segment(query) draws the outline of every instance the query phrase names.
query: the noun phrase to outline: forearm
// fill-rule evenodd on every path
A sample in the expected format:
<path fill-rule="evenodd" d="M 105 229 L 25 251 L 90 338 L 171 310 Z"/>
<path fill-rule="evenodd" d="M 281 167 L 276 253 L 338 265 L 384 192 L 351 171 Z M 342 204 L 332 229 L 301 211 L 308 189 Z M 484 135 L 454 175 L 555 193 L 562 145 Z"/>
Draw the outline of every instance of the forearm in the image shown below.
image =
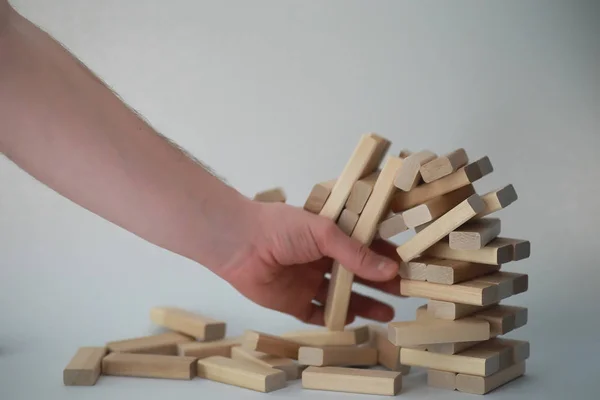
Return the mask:
<path fill-rule="evenodd" d="M 247 215 L 251 202 L 213 176 L 178 149 L 170 144 L 120 101 L 114 94 L 47 35 L 22 18 L 12 14 L 0 51 L 0 150 L 18 165 L 37 179 L 76 203 L 155 244 L 210 266 L 222 263 L 223 254 L 217 254 L 213 241 L 219 239 L 215 227 L 224 233 Z"/>

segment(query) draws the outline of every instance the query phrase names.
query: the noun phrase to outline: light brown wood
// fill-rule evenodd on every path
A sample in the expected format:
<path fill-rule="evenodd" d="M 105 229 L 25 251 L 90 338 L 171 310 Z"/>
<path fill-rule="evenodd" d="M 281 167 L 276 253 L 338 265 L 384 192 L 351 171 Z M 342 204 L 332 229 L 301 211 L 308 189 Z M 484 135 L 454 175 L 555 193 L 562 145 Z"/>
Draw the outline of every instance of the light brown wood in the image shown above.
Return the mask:
<path fill-rule="evenodd" d="M 359 215 L 354 212 L 347 209 L 344 209 L 341 214 L 337 222 L 338 227 L 347 235 L 350 236 L 352 233 L 359 219 Z"/>
<path fill-rule="evenodd" d="M 402 376 L 401 372 L 338 367 L 319 367 L 311 366 L 304 371 L 302 375 L 302 385 L 304 389 L 331 391 L 366 394 L 394 396 L 400 392 L 402 388 Z"/>
<path fill-rule="evenodd" d="M 191 380 L 196 374 L 196 358 L 179 356 L 148 354 L 120 353 L 110 353 L 102 359 L 102 375 L 170 379 Z"/>
<path fill-rule="evenodd" d="M 482 341 L 472 341 L 470 342 L 464 342 L 444 343 L 432 344 L 427 346 L 427 350 L 431 352 L 450 355 L 457 354 L 482 343 Z"/>
<path fill-rule="evenodd" d="M 244 360 L 258 365 L 283 371 L 286 375 L 287 380 L 294 380 L 299 378 L 300 374 L 300 367 L 291 359 L 283 357 L 275 356 L 264 353 L 246 349 L 241 347 L 235 347 L 231 349 L 231 358 L 235 360 Z"/>
<path fill-rule="evenodd" d="M 190 312 L 180 308 L 174 307 L 153 307 L 150 312 L 150 317 L 153 323 L 158 325 L 186 335 L 194 337 L 200 341 L 211 341 L 224 338 L 226 333 L 226 326 L 225 322 L 217 320 L 195 313 Z"/>
<path fill-rule="evenodd" d="M 372 366 L 378 364 L 378 352 L 376 348 L 368 347 L 346 346 L 326 346 L 322 347 L 301 347 L 299 351 L 298 362 L 303 365 L 324 366 Z"/>
<path fill-rule="evenodd" d="M 446 236 L 451 232 L 466 222 L 483 209 L 484 205 L 480 197 L 476 193 L 465 200 L 448 212 L 403 244 L 397 248 L 397 252 L 403 261 L 407 262 L 413 259 Z"/>
<path fill-rule="evenodd" d="M 387 239 L 391 238 L 396 235 L 409 229 L 404 222 L 402 214 L 394 214 L 394 215 L 382 221 L 379 225 L 378 230 L 378 234 L 380 238 Z"/>
<path fill-rule="evenodd" d="M 403 347 L 441 343 L 472 341 L 482 341 L 490 339 L 490 323 L 482 319 L 470 318 L 465 318 L 453 321 L 429 318 L 422 318 L 415 321 L 406 321 L 390 322 L 388 325 L 388 338 L 392 344 Z"/>
<path fill-rule="evenodd" d="M 286 203 L 287 197 L 283 189 L 279 187 L 274 188 L 256 193 L 253 199 L 254 201 L 265 202 L 279 202 Z"/>
<path fill-rule="evenodd" d="M 450 248 L 448 241 L 449 240 L 445 239 L 438 242 L 426 250 L 426 255 L 434 257 L 478 263 L 484 264 L 499 265 L 510 262 L 512 258 L 512 247 L 508 244 L 502 243 L 495 239 L 482 248 L 477 250 L 458 250 Z"/>
<path fill-rule="evenodd" d="M 479 345 L 458 354 L 452 355 L 443 354 L 403 347 L 401 350 L 401 360 L 404 364 L 421 367 L 446 371 L 481 376 L 488 376 L 498 371 L 500 364 L 500 352 L 496 351 L 478 348 Z"/>
<path fill-rule="evenodd" d="M 370 346 L 376 348 L 378 353 L 378 364 L 383 366 L 388 369 L 394 371 L 398 371 L 402 373 L 402 375 L 407 375 L 410 371 L 410 366 L 405 366 L 400 363 L 400 347 L 392 344 L 388 339 L 388 335 L 387 328 L 374 324 L 369 325 L 370 333 Z"/>
<path fill-rule="evenodd" d="M 427 385 L 431 387 L 440 388 L 438 389 L 455 390 L 456 388 L 456 373 L 452 372 L 436 370 L 432 369 L 427 369 Z"/>
<path fill-rule="evenodd" d="M 400 283 L 400 294 L 403 296 L 425 298 L 444 301 L 482 306 L 488 305 L 498 301 L 498 289 L 496 285 L 491 283 L 469 281 L 453 285 L 444 285 L 427 282 L 415 281 L 403 279 Z"/>
<path fill-rule="evenodd" d="M 469 160 L 466 152 L 463 148 L 459 148 L 450 153 L 439 157 L 421 166 L 420 171 L 423 181 L 429 183 L 449 175 L 467 164 Z"/>
<path fill-rule="evenodd" d="M 489 275 L 480 276 L 474 279 L 473 282 L 490 283 L 496 285 L 498 288 L 498 300 L 502 300 L 514 295 L 524 292 L 528 290 L 528 275 L 524 274 L 500 271 Z"/>
<path fill-rule="evenodd" d="M 209 342 L 198 342 L 196 341 L 177 344 L 178 350 L 178 355 L 183 356 L 191 356 L 199 359 L 217 355 L 228 357 L 230 357 L 232 347 L 240 346 L 242 342 L 242 337 L 235 337 L 233 338 L 227 338 Z"/>
<path fill-rule="evenodd" d="M 247 330 L 244 334 L 243 338 L 242 347 L 249 350 L 253 350 L 277 356 L 289 358 L 296 360 L 298 359 L 298 352 L 301 344 L 292 340 L 256 331 Z"/>
<path fill-rule="evenodd" d="M 499 237 L 494 240 L 496 246 L 510 246 L 512 249 L 511 261 L 517 261 L 522 260 L 530 257 L 531 250 L 531 246 L 530 241 L 521 239 L 508 238 L 504 237 Z"/>
<path fill-rule="evenodd" d="M 483 377 L 463 374 L 457 374 L 456 379 L 456 389 L 460 392 L 483 395 L 488 393 L 499 387 L 508 383 L 522 376 L 526 373 L 526 362 L 522 362 L 508 367 L 487 377 Z"/>
<path fill-rule="evenodd" d="M 324 182 L 321 182 L 314 185 L 303 207 L 305 210 L 315 214 L 319 214 L 323 208 L 326 202 L 330 195 L 334 185 L 335 185 L 336 179 L 335 179 Z"/>
<path fill-rule="evenodd" d="M 420 167 L 434 159 L 438 156 L 429 150 L 424 150 L 417 153 L 410 154 L 405 157 L 400 157 L 404 159 L 404 165 L 403 167 L 396 176 L 394 182 L 395 186 L 404 191 L 408 192 L 417 186 L 421 180 Z"/>
<path fill-rule="evenodd" d="M 444 301 L 429 299 L 427 305 L 427 312 L 436 318 L 450 320 L 454 320 L 468 316 L 480 311 L 484 310 L 493 305 L 485 306 L 481 306 Z"/>
<path fill-rule="evenodd" d="M 209 380 L 265 393 L 271 392 L 286 387 L 286 375 L 283 371 L 254 363 L 246 360 L 232 359 L 220 356 L 214 356 L 197 361 L 197 368 L 198 376 Z"/>
<path fill-rule="evenodd" d="M 391 208 L 393 212 L 401 212 L 417 206 L 437 197 L 456 190 L 472 183 L 493 172 L 493 167 L 488 157 L 484 157 L 476 161 L 441 179 L 428 183 L 420 185 L 409 192 L 405 192 L 401 191 L 395 194 L 391 202 Z"/>
<path fill-rule="evenodd" d="M 388 211 L 388 205 L 393 193 L 396 189 L 393 184 L 393 179 L 396 173 L 402 166 L 402 160 L 397 157 L 389 157 L 386 161 L 376 182 L 371 195 L 356 225 L 351 237 L 366 245 L 370 245 L 382 216 Z M 353 274 L 337 262 L 334 262 L 325 307 L 325 325 L 330 330 L 343 330 L 345 325 L 353 281 Z"/>
<path fill-rule="evenodd" d="M 178 344 L 195 341 L 191 337 L 175 332 L 168 332 L 166 333 L 160 334 L 109 342 L 106 346 L 110 352 L 137 353 L 148 354 L 177 355 L 178 349 Z"/>
<path fill-rule="evenodd" d="M 530 357 L 530 343 L 527 341 L 510 339 L 500 338 L 496 338 L 489 341 L 488 346 L 491 346 L 493 348 L 508 348 L 510 353 L 509 358 L 506 362 L 506 366 L 524 361 Z"/>
<path fill-rule="evenodd" d="M 449 234 L 449 247 L 456 250 L 477 250 L 482 248 L 494 239 L 500 235 L 501 229 L 501 223 L 500 219 L 494 218 L 484 218 L 470 221 L 455 230 Z"/>
<path fill-rule="evenodd" d="M 367 201 L 371 194 L 375 183 L 379 175 L 380 171 L 376 171 L 364 178 L 357 181 L 353 186 L 350 193 L 345 205 L 345 208 L 353 212 L 357 215 L 361 213 L 365 206 Z"/>
<path fill-rule="evenodd" d="M 483 310 L 473 314 L 473 318 L 486 320 L 490 325 L 490 330 L 491 336 L 497 336 L 506 334 L 517 328 L 527 324 L 528 312 L 527 308 L 514 306 L 499 305 L 485 310 Z"/>
<path fill-rule="evenodd" d="M 425 270 L 425 277 L 428 282 L 451 285 L 469 280 L 477 277 L 495 272 L 499 270 L 500 266 L 496 265 L 492 265 L 473 263 L 463 261 L 432 258 L 425 258 L 427 262 Z"/>
<path fill-rule="evenodd" d="M 408 149 L 402 149 L 399 153 L 399 157 L 402 159 L 404 159 L 414 153 Z"/>
<path fill-rule="evenodd" d="M 288 332 L 281 335 L 281 337 L 297 342 L 304 346 L 313 346 L 317 347 L 326 346 L 346 346 L 362 344 L 369 341 L 370 333 L 369 327 L 367 325 L 354 328 L 347 328 L 343 331 L 315 330 L 308 330 Z"/>
<path fill-rule="evenodd" d="M 108 350 L 104 347 L 80 347 L 70 361 L 63 371 L 63 382 L 65 386 L 91 386 L 95 385 L 100 375 L 101 371 L 102 360 Z"/>
<path fill-rule="evenodd" d="M 474 186 L 469 184 L 458 189 L 432 199 L 422 204 L 421 204 L 402 212 L 403 217 L 407 227 L 413 229 L 435 220 L 449 211 L 463 201 L 475 193 Z"/>
<path fill-rule="evenodd" d="M 401 262 L 399 268 L 399 275 L 402 279 L 422 281 L 426 281 L 427 267 L 427 259 L 420 257 L 408 262 Z"/>
<path fill-rule="evenodd" d="M 481 213 L 480 212 L 476 218 L 480 218 L 505 208 L 507 207 L 518 199 L 517 194 L 513 185 L 509 183 L 509 185 L 497 190 L 486 193 L 482 197 L 486 205 L 485 209 Z"/>

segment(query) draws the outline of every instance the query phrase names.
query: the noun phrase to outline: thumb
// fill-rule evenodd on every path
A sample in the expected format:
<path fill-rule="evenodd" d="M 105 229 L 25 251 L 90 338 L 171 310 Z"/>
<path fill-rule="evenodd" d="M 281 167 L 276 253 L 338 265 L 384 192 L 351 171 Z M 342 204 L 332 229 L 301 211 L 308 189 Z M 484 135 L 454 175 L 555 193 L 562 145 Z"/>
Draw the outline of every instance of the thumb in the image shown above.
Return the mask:
<path fill-rule="evenodd" d="M 320 251 L 325 256 L 327 256 L 339 262 L 344 268 L 362 278 L 374 281 L 385 281 L 394 278 L 398 271 L 398 264 L 394 261 L 378 254 L 370 249 L 355 239 L 351 238 L 344 233 L 333 221 L 324 218 L 314 229 L 313 233 Z"/>

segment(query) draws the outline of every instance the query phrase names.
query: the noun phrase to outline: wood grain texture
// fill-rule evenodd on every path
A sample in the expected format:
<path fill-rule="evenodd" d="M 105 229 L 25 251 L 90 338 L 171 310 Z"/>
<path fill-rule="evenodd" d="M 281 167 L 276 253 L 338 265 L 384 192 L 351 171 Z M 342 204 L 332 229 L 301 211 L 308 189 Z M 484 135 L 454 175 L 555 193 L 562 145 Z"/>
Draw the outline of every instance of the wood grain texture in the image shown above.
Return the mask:
<path fill-rule="evenodd" d="M 337 222 L 338 227 L 347 235 L 350 237 L 359 219 L 359 215 L 354 212 L 347 209 L 344 209 L 341 214 Z"/>
<path fill-rule="evenodd" d="M 323 208 L 326 202 L 330 195 L 334 185 L 335 185 L 336 179 L 318 183 L 314 185 L 305 202 L 303 206 L 303 209 L 310 212 L 315 214 L 319 214 Z"/>
<path fill-rule="evenodd" d="M 345 205 L 345 209 L 349 210 L 356 214 L 360 214 L 364 208 L 372 192 L 375 183 L 379 175 L 380 171 L 376 171 L 364 178 L 357 181 L 353 186 L 351 190 L 348 198 Z"/>
<path fill-rule="evenodd" d="M 289 358 L 296 360 L 298 359 L 298 352 L 301 344 L 297 342 L 277 336 L 255 331 L 247 330 L 244 334 L 242 343 L 242 347 L 249 350 L 253 350 L 272 355 Z"/>
<path fill-rule="evenodd" d="M 477 263 L 495 265 L 499 265 L 510 262 L 512 259 L 513 250 L 511 244 L 503 243 L 495 239 L 482 248 L 475 250 L 458 250 L 450 248 L 448 240 L 444 239 L 436 243 L 425 251 L 426 255 L 434 257 L 455 260 L 459 260 Z"/>
<path fill-rule="evenodd" d="M 300 347 L 298 361 L 301 365 L 323 366 L 372 366 L 378 364 L 378 349 L 371 347 L 343 346 L 324 346 L 322 347 Z"/>
<path fill-rule="evenodd" d="M 102 365 L 102 375 L 135 377 L 168 379 L 191 380 L 196 374 L 196 357 L 191 357 L 149 354 L 119 353 L 111 353 L 103 358 Z"/>
<path fill-rule="evenodd" d="M 429 282 L 450 285 L 470 280 L 475 278 L 481 276 L 495 272 L 499 270 L 501 266 L 467 262 L 463 261 L 432 258 L 424 258 L 426 261 L 425 276 L 425 280 Z"/>
<path fill-rule="evenodd" d="M 460 250 L 477 250 L 482 248 L 501 234 L 501 220 L 496 218 L 483 218 L 469 221 L 449 234 L 449 245 L 451 249 Z"/>
<path fill-rule="evenodd" d="M 63 371 L 63 384 L 66 386 L 91 386 L 95 385 L 101 373 L 102 360 L 108 350 L 104 347 L 80 347 L 77 351 Z"/>
<path fill-rule="evenodd" d="M 421 166 L 420 173 L 424 182 L 429 183 L 449 175 L 467 164 L 469 160 L 465 149 L 459 148 L 450 153 L 436 158 Z"/>
<path fill-rule="evenodd" d="M 459 373 L 481 376 L 488 376 L 496 372 L 500 369 L 500 352 L 483 348 L 479 348 L 480 344 L 459 354 L 451 355 L 443 354 L 403 347 L 401 350 L 401 358 L 402 362 L 408 365 L 421 367 L 445 371 Z"/>
<path fill-rule="evenodd" d="M 195 357 L 199 359 L 217 355 L 228 357 L 231 357 L 231 348 L 242 345 L 242 337 L 235 337 L 233 338 L 228 338 L 207 342 L 197 342 L 197 341 L 181 343 L 177 344 L 178 351 L 177 355 Z"/>
<path fill-rule="evenodd" d="M 426 281 L 427 267 L 427 260 L 423 258 L 417 258 L 408 262 L 401 262 L 399 268 L 399 276 L 403 279 L 421 281 Z"/>
<path fill-rule="evenodd" d="M 489 322 L 482 319 L 468 318 L 453 321 L 429 318 L 423 318 L 416 321 L 408 321 L 390 322 L 388 325 L 388 338 L 392 344 L 402 347 L 442 343 L 472 341 L 482 341 L 490 339 L 490 326 Z"/>
<path fill-rule="evenodd" d="M 224 338 L 226 333 L 226 323 L 212 318 L 175 307 L 153 307 L 150 312 L 150 319 L 155 324 L 189 336 L 195 337 L 198 341 L 210 341 Z"/>
<path fill-rule="evenodd" d="M 421 179 L 420 169 L 422 165 L 434 160 L 437 156 L 436 154 L 428 150 L 424 150 L 419 152 L 410 154 L 404 153 L 407 157 L 402 157 L 403 153 L 401 151 L 401 156 L 404 160 L 404 166 L 398 173 L 395 178 L 394 183 L 395 186 L 400 189 L 407 192 L 413 189 L 420 183 Z"/>
<path fill-rule="evenodd" d="M 396 214 L 382 221 L 379 225 L 378 229 L 378 233 L 379 237 L 383 239 L 387 239 L 391 238 L 396 235 L 409 229 L 404 222 L 402 214 Z"/>
<path fill-rule="evenodd" d="M 285 203 L 287 199 L 285 192 L 282 188 L 278 187 L 256 193 L 253 199 L 254 201 L 265 202 L 280 202 Z"/>
<path fill-rule="evenodd" d="M 109 342 L 106 346 L 110 352 L 138 353 L 143 354 L 177 355 L 178 351 L 178 344 L 195 341 L 194 339 L 186 335 L 175 332 L 169 332 L 160 334 Z"/>
<path fill-rule="evenodd" d="M 469 281 L 453 285 L 444 285 L 427 282 L 415 281 L 403 279 L 400 283 L 400 294 L 403 296 L 425 298 L 450 302 L 483 306 L 498 302 L 498 289 L 496 285 L 492 283 L 479 282 Z"/>
<path fill-rule="evenodd" d="M 518 196 L 514 187 L 511 183 L 497 190 L 492 191 L 487 193 L 482 196 L 486 206 L 482 212 L 478 214 L 476 218 L 481 218 L 507 207 L 518 199 Z"/>
<path fill-rule="evenodd" d="M 298 364 L 291 359 L 283 357 L 275 356 L 264 353 L 246 349 L 241 347 L 234 347 L 231 352 L 231 358 L 235 360 L 241 360 L 250 362 L 260 366 L 277 369 L 283 371 L 286 375 L 286 380 L 294 380 L 299 378 L 300 374 L 300 369 Z"/>
<path fill-rule="evenodd" d="M 292 340 L 305 346 L 314 346 L 318 347 L 323 346 L 349 346 L 361 344 L 369 341 L 370 333 L 369 327 L 365 325 L 353 328 L 347 328 L 343 331 L 315 330 L 307 330 L 288 332 L 281 335 L 281 337 Z"/>
<path fill-rule="evenodd" d="M 508 367 L 487 377 L 483 377 L 464 374 L 457 374 L 456 379 L 456 389 L 461 392 L 466 393 L 483 395 L 489 393 L 495 389 L 500 387 L 522 376 L 526 373 L 526 362 L 522 362 Z"/>
<path fill-rule="evenodd" d="M 403 212 L 402 214 L 407 227 L 413 229 L 429 222 L 433 221 L 443 215 L 475 193 L 475 188 L 470 184 L 458 189 L 432 199 L 422 204 L 418 205 Z"/>
<path fill-rule="evenodd" d="M 401 372 L 338 367 L 319 367 L 311 366 L 304 371 L 302 375 L 302 385 L 304 389 L 331 391 L 353 393 L 394 396 L 400 392 L 402 388 L 402 376 Z"/>

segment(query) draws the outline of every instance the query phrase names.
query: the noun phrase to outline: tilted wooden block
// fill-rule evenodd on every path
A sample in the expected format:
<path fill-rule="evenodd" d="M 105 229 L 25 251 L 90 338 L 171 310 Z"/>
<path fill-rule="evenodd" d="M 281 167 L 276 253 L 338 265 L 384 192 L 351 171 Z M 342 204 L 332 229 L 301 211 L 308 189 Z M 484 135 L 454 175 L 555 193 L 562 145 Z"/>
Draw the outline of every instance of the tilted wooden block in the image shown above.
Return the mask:
<path fill-rule="evenodd" d="M 394 214 L 394 215 L 384 220 L 379 224 L 378 231 L 379 237 L 384 239 L 388 239 L 404 231 L 409 230 L 404 221 L 402 214 Z"/>
<path fill-rule="evenodd" d="M 425 269 L 426 273 L 425 277 L 428 282 L 451 285 L 462 282 L 500 270 L 500 265 L 491 265 L 468 262 L 464 261 L 430 258 L 425 258 L 427 264 Z"/>
<path fill-rule="evenodd" d="M 526 373 L 525 361 L 508 367 L 489 376 L 484 377 L 462 374 L 457 374 L 456 379 L 456 389 L 461 392 L 481 395 L 486 394 L 497 388 L 522 376 Z"/>
<path fill-rule="evenodd" d="M 257 351 L 277 356 L 289 358 L 296 360 L 298 359 L 298 352 L 301 344 L 292 340 L 282 338 L 282 337 L 271 335 L 265 333 L 247 330 L 244 334 L 242 345 L 245 349 Z"/>
<path fill-rule="evenodd" d="M 271 392 L 282 388 L 286 386 L 286 374 L 280 370 L 259 365 L 248 361 L 236 359 L 232 359 L 220 356 L 213 356 L 198 361 L 197 368 L 198 376 L 213 381 L 244 388 L 260 392 Z"/>
<path fill-rule="evenodd" d="M 65 386 L 91 386 L 95 385 L 101 372 L 102 360 L 108 350 L 104 347 L 80 347 L 63 371 L 63 382 Z"/>
<path fill-rule="evenodd" d="M 283 371 L 285 373 L 288 380 L 298 379 L 300 375 L 300 367 L 292 359 L 270 355 L 265 353 L 250 350 L 240 347 L 234 347 L 231 352 L 231 358 L 235 360 L 244 360 L 258 365 Z"/>
<path fill-rule="evenodd" d="M 425 251 L 426 255 L 434 257 L 456 260 L 466 261 L 483 264 L 500 265 L 512 261 L 512 249 L 511 245 L 502 242 L 495 239 L 482 248 L 477 250 L 458 250 L 450 248 L 448 241 L 445 239 L 438 242 Z"/>
<path fill-rule="evenodd" d="M 400 282 L 400 294 L 403 296 L 425 298 L 450 302 L 483 306 L 498 302 L 498 289 L 496 285 L 492 283 L 479 282 L 469 281 L 453 285 L 446 285 L 402 279 Z"/>
<path fill-rule="evenodd" d="M 378 355 L 378 364 L 383 366 L 392 371 L 398 371 L 402 373 L 402 375 L 407 375 L 410 371 L 410 366 L 402 365 L 400 362 L 400 347 L 392 344 L 388 339 L 388 333 L 386 328 L 373 324 L 369 326 L 370 334 L 371 346 L 377 349 Z"/>
<path fill-rule="evenodd" d="M 455 230 L 449 234 L 449 244 L 450 248 L 458 250 L 477 250 L 482 248 L 498 236 L 501 231 L 501 223 L 500 219 L 494 218 L 484 218 L 470 221 Z"/>
<path fill-rule="evenodd" d="M 265 202 L 281 202 L 285 204 L 287 197 L 283 189 L 278 187 L 279 188 L 275 188 L 256 193 L 253 199 L 254 201 Z"/>
<path fill-rule="evenodd" d="M 485 306 L 481 306 L 444 301 L 429 299 L 427 306 L 427 312 L 436 318 L 449 320 L 453 320 L 468 316 L 480 311 L 484 310 L 493 305 Z"/>
<path fill-rule="evenodd" d="M 110 352 L 137 353 L 148 354 L 177 355 L 178 351 L 177 345 L 181 343 L 194 342 L 193 338 L 176 332 L 167 332 L 167 333 L 109 342 L 106 345 Z"/>
<path fill-rule="evenodd" d="M 357 181 L 353 186 L 350 193 L 345 205 L 345 208 L 355 213 L 356 214 L 360 214 L 364 208 L 365 205 L 372 192 L 375 183 L 379 175 L 380 171 L 376 171 L 364 178 Z"/>
<path fill-rule="evenodd" d="M 196 357 L 191 357 L 149 354 L 119 353 L 110 353 L 102 359 L 102 375 L 152 378 L 191 380 L 196 374 Z"/>
<path fill-rule="evenodd" d="M 438 155 L 428 150 L 424 150 L 417 153 L 409 154 L 404 157 L 400 157 L 404 159 L 404 166 L 397 174 L 394 181 L 395 186 L 404 191 L 408 192 L 417 186 L 421 179 L 420 169 L 422 165 L 434 160 Z"/>
<path fill-rule="evenodd" d="M 490 339 L 490 323 L 482 319 L 468 318 L 452 321 L 429 318 L 427 319 L 423 318 L 416 321 L 406 321 L 392 322 L 388 324 L 389 329 L 388 336 L 389 341 L 397 346 L 406 346 L 427 345 L 439 343 L 474 341 L 482 341 Z"/>
<path fill-rule="evenodd" d="M 421 166 L 420 172 L 424 182 L 429 183 L 449 175 L 467 164 L 469 160 L 466 152 L 462 147 L 456 150 L 443 156 L 441 156 Z"/>
<path fill-rule="evenodd" d="M 352 233 L 359 219 L 359 215 L 354 212 L 347 209 L 344 209 L 341 214 L 337 222 L 338 227 L 347 235 L 350 236 Z"/>
<path fill-rule="evenodd" d="M 415 258 L 436 243 L 477 214 L 484 206 L 483 201 L 476 193 L 465 200 L 448 212 L 403 244 L 397 248 L 397 252 L 403 261 L 407 262 Z"/>
<path fill-rule="evenodd" d="M 438 389 L 455 390 L 456 388 L 456 373 L 452 372 L 436 370 L 432 369 L 427 369 L 427 385 L 431 387 L 440 388 Z"/>
<path fill-rule="evenodd" d="M 399 275 L 402 279 L 422 281 L 426 281 L 427 265 L 427 259 L 419 257 L 408 262 L 404 262 L 400 263 L 399 270 Z"/>
<path fill-rule="evenodd" d="M 456 190 L 468 185 L 493 172 L 493 167 L 488 157 L 484 157 L 476 161 L 441 179 L 418 186 L 409 192 L 400 192 L 394 195 L 391 204 L 391 208 L 393 212 L 401 212 L 417 206 L 437 197 Z"/>
<path fill-rule="evenodd" d="M 393 179 L 396 173 L 402 166 L 402 160 L 397 157 L 389 157 L 386 161 L 376 182 L 371 195 L 360 217 L 351 237 L 366 245 L 370 245 L 382 217 L 387 210 L 390 198 L 396 189 L 393 184 Z M 334 262 L 325 307 L 325 324 L 329 330 L 343 330 L 345 325 L 353 281 L 353 274 L 337 262 Z"/>
<path fill-rule="evenodd" d="M 512 248 L 512 252 L 511 261 L 518 261 L 530 257 L 531 250 L 531 246 L 530 241 L 521 239 L 507 238 L 503 237 L 499 237 L 494 240 L 496 246 L 500 247 L 503 246 L 509 246 Z"/>
<path fill-rule="evenodd" d="M 334 391 L 352 393 L 394 396 L 400 392 L 402 388 L 402 374 L 399 372 L 339 367 L 319 367 L 311 366 L 304 371 L 302 375 L 302 385 L 304 389 Z"/>
<path fill-rule="evenodd" d="M 199 314 L 194 313 L 175 307 L 155 307 L 151 309 L 150 316 L 152 322 L 160 326 L 194 337 L 200 341 L 210 341 L 224 338 L 226 333 L 226 326 L 225 322 L 216 320 Z"/>
<path fill-rule="evenodd" d="M 191 356 L 199 359 L 217 355 L 220 355 L 226 357 L 231 357 L 231 350 L 233 347 L 240 346 L 242 342 L 242 337 L 235 337 L 233 338 L 228 338 L 207 342 L 197 342 L 197 341 L 181 343 L 177 345 L 178 349 L 178 355 L 183 356 Z"/>
<path fill-rule="evenodd" d="M 378 352 L 376 348 L 368 347 L 346 346 L 326 346 L 322 347 L 300 347 L 298 361 L 301 365 L 324 366 L 372 366 L 377 364 L 378 356 Z"/>
<path fill-rule="evenodd" d="M 336 179 L 335 179 L 315 184 L 312 189 L 303 207 L 305 210 L 315 214 L 319 214 L 323 208 L 332 191 L 333 187 L 336 183 Z"/>
<path fill-rule="evenodd" d="M 408 228 L 415 228 L 427 223 L 433 221 L 443 215 L 475 193 L 475 188 L 470 184 L 430 200 L 422 204 L 418 205 L 403 212 L 402 215 Z"/>
<path fill-rule="evenodd" d="M 480 212 L 476 218 L 480 218 L 505 208 L 517 200 L 518 198 L 517 194 L 513 185 L 509 183 L 509 185 L 497 190 L 486 193 L 482 197 L 486 205 L 485 209 L 481 213 Z"/>
<path fill-rule="evenodd" d="M 354 328 L 347 328 L 342 331 L 316 330 L 309 330 L 289 332 L 282 334 L 281 337 L 297 342 L 304 346 L 314 346 L 318 347 L 323 346 L 345 346 L 362 344 L 369 340 L 370 333 L 368 325 Z"/>
<path fill-rule="evenodd" d="M 511 296 L 528 291 L 528 275 L 524 274 L 500 271 L 489 275 L 480 276 L 474 279 L 475 282 L 489 283 L 497 285 L 498 289 L 499 300 L 505 299 Z"/>

